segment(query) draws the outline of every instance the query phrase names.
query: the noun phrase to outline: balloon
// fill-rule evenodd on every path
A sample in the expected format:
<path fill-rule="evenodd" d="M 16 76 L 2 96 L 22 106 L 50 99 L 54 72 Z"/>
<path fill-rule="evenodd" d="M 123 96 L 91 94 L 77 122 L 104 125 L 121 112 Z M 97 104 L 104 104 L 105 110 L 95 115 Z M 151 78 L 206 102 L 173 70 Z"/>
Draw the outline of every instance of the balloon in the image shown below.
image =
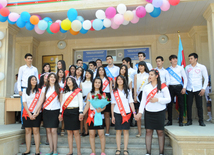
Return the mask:
<path fill-rule="evenodd" d="M 25 26 L 27 30 L 31 31 L 32 30 L 34 29 L 34 25 L 29 22 L 27 22 Z"/>
<path fill-rule="evenodd" d="M 5 76 L 4 77 L 4 73 L 0 72 L 0 81 L 2 81 L 3 80 Z"/>
<path fill-rule="evenodd" d="M 153 0 L 146 0 L 147 2 L 152 3 Z"/>
<path fill-rule="evenodd" d="M 10 12 L 7 8 L 3 8 L 0 10 L 0 14 L 4 17 L 7 17 L 10 13 Z"/>
<path fill-rule="evenodd" d="M 37 34 L 42 34 L 46 31 L 44 30 L 40 30 L 38 26 L 39 25 L 35 25 L 34 29 Z"/>
<path fill-rule="evenodd" d="M 150 13 L 151 16 L 155 18 L 159 16 L 161 13 L 161 9 L 159 8 L 154 8 L 154 11 Z"/>
<path fill-rule="evenodd" d="M 153 0 L 152 5 L 153 3 L 153 6 L 157 8 L 162 6 L 163 2 L 163 0 Z"/>
<path fill-rule="evenodd" d="M 47 22 L 51 21 L 52 23 L 52 19 L 50 17 L 46 17 L 42 20 L 45 20 Z"/>
<path fill-rule="evenodd" d="M 128 25 L 129 23 L 129 21 L 123 20 L 125 21 L 121 24 L 125 25 Z"/>
<path fill-rule="evenodd" d="M 107 8 L 105 12 L 106 18 L 110 18 L 109 19 L 114 17 L 116 14 L 116 9 L 114 7 L 111 7 Z"/>
<path fill-rule="evenodd" d="M 146 16 L 146 9 L 142 6 L 140 6 L 136 8 L 136 16 L 140 18 L 142 18 Z"/>
<path fill-rule="evenodd" d="M 0 4 L 1 4 L 3 8 L 7 6 L 7 0 L 0 0 Z"/>
<path fill-rule="evenodd" d="M 116 14 L 113 19 L 113 20 L 115 24 L 120 25 L 123 23 L 124 19 L 123 15 L 119 14 Z"/>
<path fill-rule="evenodd" d="M 12 25 L 13 25 L 17 22 L 13 22 L 8 19 L 8 23 Z"/>
<path fill-rule="evenodd" d="M 163 5 L 160 7 L 162 11 L 168 11 L 170 8 L 170 4 L 167 0 L 163 0 Z"/>
<path fill-rule="evenodd" d="M 60 31 L 60 27 L 59 23 L 56 23 L 56 22 L 52 24 L 51 23 L 50 30 L 52 33 L 58 33 Z"/>
<path fill-rule="evenodd" d="M 12 22 L 16 22 L 17 20 L 20 16 L 18 13 L 12 12 L 11 12 L 8 17 L 8 19 Z"/>
<path fill-rule="evenodd" d="M 39 29 L 42 30 L 46 30 L 48 26 L 48 23 L 44 20 L 40 20 L 38 24 Z"/>
<path fill-rule="evenodd" d="M 111 25 L 111 20 L 107 18 L 105 20 L 104 18 L 103 25 L 107 28 L 109 28 Z"/>
<path fill-rule="evenodd" d="M 95 19 L 93 22 L 93 28 L 97 31 L 102 30 L 103 26 L 103 21 L 100 19 Z"/>
<path fill-rule="evenodd" d="M 4 34 L 1 30 L 0 32 L 0 39 L 1 41 L 4 37 Z"/>
<path fill-rule="evenodd" d="M 68 31 L 63 30 L 60 26 L 60 32 L 62 33 L 66 33 Z"/>
<path fill-rule="evenodd" d="M 32 15 L 30 18 L 30 20 L 31 24 L 36 25 L 39 23 L 39 17 L 35 15 Z"/>
<path fill-rule="evenodd" d="M 87 29 L 86 31 L 83 27 L 80 31 L 80 33 L 85 34 L 89 31 Z"/>
<path fill-rule="evenodd" d="M 41 16 L 37 15 L 34 16 L 36 16 L 40 19 L 38 20 L 42 20 Z"/>
<path fill-rule="evenodd" d="M 72 30 L 76 32 L 80 31 L 82 27 L 82 25 L 80 21 L 78 20 L 74 20 L 71 25 Z"/>
<path fill-rule="evenodd" d="M 169 0 L 169 3 L 174 6 L 178 5 L 180 1 L 181 0 Z"/>
<path fill-rule="evenodd" d="M 102 30 L 107 29 L 105 28 L 107 27 L 103 26 Z"/>
<path fill-rule="evenodd" d="M 128 12 L 127 10 L 124 14 L 124 19 L 127 21 L 131 21 L 134 17 L 134 16 L 133 12 L 128 10 Z"/>
<path fill-rule="evenodd" d="M 0 5 L 0 9 L 4 8 L 3 7 L 1 3 Z"/>
<path fill-rule="evenodd" d="M 154 6 L 152 4 L 148 3 L 145 7 L 146 11 L 149 13 L 153 12 L 154 8 Z"/>
<path fill-rule="evenodd" d="M 90 20 L 85 20 L 83 23 L 83 27 L 85 30 L 89 30 L 91 28 L 92 24 Z"/>
<path fill-rule="evenodd" d="M 52 22 L 50 20 L 48 23 L 48 28 L 46 29 L 49 34 L 53 34 L 55 33 L 51 32 L 50 27 L 52 24 Z"/>
<path fill-rule="evenodd" d="M 95 14 L 95 16 L 99 19 L 105 19 L 106 17 L 105 12 L 102 10 L 97 10 Z"/>
<path fill-rule="evenodd" d="M 117 6 L 117 10 L 119 14 L 124 14 L 127 10 L 127 8 L 125 4 L 120 4 Z"/>
<path fill-rule="evenodd" d="M 20 18 L 25 22 L 26 22 L 30 21 L 30 17 L 31 17 L 30 13 L 29 13 L 25 11 L 20 14 Z"/>
<path fill-rule="evenodd" d="M 61 27 L 62 29 L 67 31 L 67 30 L 71 29 L 71 21 L 67 19 L 63 20 L 61 23 Z"/>
<path fill-rule="evenodd" d="M 81 23 L 84 22 L 84 18 L 81 16 L 77 16 L 76 20 L 79 20 Z"/>
<path fill-rule="evenodd" d="M 136 12 L 137 11 L 133 10 L 134 17 L 131 21 L 131 23 L 135 24 L 136 23 L 139 21 L 139 17 L 136 16 Z"/>
<path fill-rule="evenodd" d="M 95 31 L 95 29 L 93 27 L 93 21 L 95 20 L 91 20 L 91 25 L 92 25 L 90 29 L 91 31 Z"/>
<path fill-rule="evenodd" d="M 62 21 L 60 20 L 56 20 L 55 23 L 59 23 L 60 26 Z"/>
<path fill-rule="evenodd" d="M 22 17 L 18 18 L 17 22 L 16 23 L 19 28 L 21 28 L 25 27 L 26 23 L 27 22 L 25 22 L 20 18 Z"/>
<path fill-rule="evenodd" d="M 4 22 L 9 18 L 7 17 L 3 17 L 0 13 L 0 22 Z"/>
<path fill-rule="evenodd" d="M 68 10 L 67 15 L 68 19 L 72 22 L 72 21 L 76 20 L 78 14 L 76 10 L 77 9 L 72 8 Z"/>
<path fill-rule="evenodd" d="M 111 26 L 112 29 L 118 29 L 119 27 L 120 26 L 114 23 L 113 18 L 111 21 L 112 25 Z"/>
<path fill-rule="evenodd" d="M 71 29 L 69 30 L 72 35 L 76 35 L 80 32 L 78 31 L 79 32 L 74 31 Z"/>

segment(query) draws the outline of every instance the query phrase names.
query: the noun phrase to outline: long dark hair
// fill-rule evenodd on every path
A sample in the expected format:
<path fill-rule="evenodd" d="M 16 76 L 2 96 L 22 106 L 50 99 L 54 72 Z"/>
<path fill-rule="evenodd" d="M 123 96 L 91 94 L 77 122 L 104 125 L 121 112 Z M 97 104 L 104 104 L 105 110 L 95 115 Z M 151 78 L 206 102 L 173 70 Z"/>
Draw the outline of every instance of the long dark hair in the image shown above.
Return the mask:
<path fill-rule="evenodd" d="M 92 70 L 89 69 L 85 71 L 88 72 L 91 76 L 90 80 L 92 83 L 93 79 L 93 74 Z M 86 75 L 83 81 L 84 83 L 86 79 L 86 78 Z"/>
<path fill-rule="evenodd" d="M 125 77 L 128 85 L 128 69 L 126 65 L 122 65 L 120 68 L 119 75 L 121 75 L 120 70 L 121 72 L 122 67 L 126 67 L 125 68 L 126 73 L 125 71 Z"/>
<path fill-rule="evenodd" d="M 148 72 L 152 72 L 156 75 L 154 76 L 158 76 L 157 79 L 157 90 L 160 91 L 161 91 L 161 81 L 159 71 L 155 69 L 153 69 Z"/>
<path fill-rule="evenodd" d="M 96 77 L 92 82 L 92 87 L 91 94 L 94 94 L 95 92 L 95 87 L 94 86 L 95 80 L 100 80 L 101 81 L 101 85 L 99 89 L 99 91 L 102 95 L 103 93 L 102 89 L 103 87 L 102 79 L 100 77 Z"/>
<path fill-rule="evenodd" d="M 60 97 L 60 87 L 58 83 L 57 78 L 55 73 L 50 73 L 48 76 L 48 80 L 45 91 L 45 95 L 46 95 L 48 90 L 50 86 L 49 79 L 51 75 L 54 75 L 54 77 L 56 80 L 54 84 L 55 90 L 58 96 L 58 100 Z"/>
<path fill-rule="evenodd" d="M 66 68 L 66 65 L 64 60 L 60 60 L 56 63 L 58 64 L 58 62 L 61 62 L 62 68 L 65 72 Z M 59 70 L 57 67 L 57 72 Z"/>
<path fill-rule="evenodd" d="M 49 63 L 45 63 L 43 66 L 42 70 L 42 74 L 45 73 L 44 67 L 48 65 L 49 65 L 50 68 L 48 72 L 51 72 L 51 67 Z"/>
<path fill-rule="evenodd" d="M 76 76 L 76 71 L 80 68 L 81 68 L 82 72 L 81 76 L 80 77 L 82 81 L 83 79 L 84 69 L 82 67 L 77 67 L 75 71 L 75 78 Z"/>
<path fill-rule="evenodd" d="M 50 74 L 49 73 L 45 73 L 41 75 L 38 87 L 41 89 L 42 89 L 44 85 L 46 85 L 45 81 L 44 80 L 46 74 Z"/>
<path fill-rule="evenodd" d="M 74 77 L 75 76 L 76 68 L 76 66 L 74 65 L 70 65 L 69 70 L 69 76 L 72 76 Z M 71 71 L 70 70 L 73 66 L 75 69 L 74 76 L 73 75 L 71 75 Z"/>
<path fill-rule="evenodd" d="M 78 86 L 75 79 L 74 78 L 69 76 L 69 77 L 66 78 L 66 84 L 64 89 L 64 93 L 66 93 L 70 91 L 73 91 L 78 88 Z M 71 79 L 73 84 L 73 88 L 74 89 L 70 90 L 68 85 L 67 84 L 68 79 Z"/>
<path fill-rule="evenodd" d="M 125 93 L 126 97 L 127 98 L 128 98 L 129 92 L 130 90 L 127 83 L 129 82 L 127 82 L 125 77 L 121 75 L 118 75 L 116 79 L 115 85 L 115 89 L 114 87 L 113 92 L 117 91 L 118 87 L 117 79 L 120 78 L 123 80 L 123 89 Z"/>
<path fill-rule="evenodd" d="M 58 75 L 60 70 L 63 71 L 63 75 L 64 74 L 62 78 L 63 84 L 65 81 L 65 71 L 63 69 L 59 69 L 57 72 L 57 79 L 58 83 L 62 81 L 59 81 L 59 75 Z"/>
<path fill-rule="evenodd" d="M 96 78 L 99 77 L 100 77 L 99 72 L 100 68 L 103 68 L 104 72 L 104 77 L 108 80 L 109 84 L 110 82 L 109 78 L 108 78 L 104 67 L 103 66 L 99 66 L 101 67 L 98 67 L 97 71 Z"/>
<path fill-rule="evenodd" d="M 140 65 L 145 67 L 145 72 L 148 73 L 149 73 L 149 70 L 145 61 L 140 61 L 138 65 L 138 69 L 137 73 L 140 73 L 139 67 Z"/>
<path fill-rule="evenodd" d="M 33 75 L 29 77 L 28 80 L 28 86 L 26 90 L 26 93 L 29 97 L 30 94 L 31 89 L 32 91 L 31 79 L 34 78 L 36 79 L 37 82 L 37 80 L 36 76 Z M 36 85 L 34 89 L 33 88 L 33 93 L 34 91 L 38 92 L 38 86 L 36 82 Z"/>

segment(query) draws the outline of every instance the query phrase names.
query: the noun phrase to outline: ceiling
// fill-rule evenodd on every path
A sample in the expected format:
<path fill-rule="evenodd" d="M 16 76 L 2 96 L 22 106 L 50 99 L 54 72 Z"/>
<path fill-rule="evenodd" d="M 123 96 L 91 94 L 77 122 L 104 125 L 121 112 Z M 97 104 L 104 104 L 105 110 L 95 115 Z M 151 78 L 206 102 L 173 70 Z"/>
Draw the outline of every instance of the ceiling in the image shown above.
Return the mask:
<path fill-rule="evenodd" d="M 89 38 L 93 38 L 121 36 L 142 35 L 165 34 L 176 33 L 179 29 L 180 33 L 187 32 L 194 26 L 199 26 L 206 25 L 206 21 L 203 16 L 203 14 L 209 5 L 210 3 L 214 3 L 214 0 L 206 0 L 202 1 L 188 2 L 183 2 L 176 6 L 171 6 L 170 10 L 166 12 L 162 12 L 158 18 L 153 18 L 148 14 L 143 18 L 136 24 L 129 23 L 128 25 L 124 26 L 122 25 L 116 30 L 109 28 L 104 30 L 98 31 L 90 31 L 86 34 L 80 34 L 74 36 L 68 32 L 64 34 L 60 32 L 56 34 L 50 34 L 47 32 L 41 35 L 37 34 L 33 29 L 33 31 L 29 31 L 24 28 L 21 29 L 17 35 L 19 37 L 28 37 L 32 36 L 41 41 L 55 40 L 74 39 Z M 39 14 L 43 17 L 51 17 L 54 21 L 58 19 L 64 20 L 63 19 L 67 18 L 67 12 L 60 12 L 55 13 L 47 13 Z M 95 14 L 96 10 L 78 10 L 78 14 L 82 16 L 86 21 L 86 19 L 90 20 L 95 19 Z M 130 7 L 127 9 L 132 10 L 136 8 Z"/>

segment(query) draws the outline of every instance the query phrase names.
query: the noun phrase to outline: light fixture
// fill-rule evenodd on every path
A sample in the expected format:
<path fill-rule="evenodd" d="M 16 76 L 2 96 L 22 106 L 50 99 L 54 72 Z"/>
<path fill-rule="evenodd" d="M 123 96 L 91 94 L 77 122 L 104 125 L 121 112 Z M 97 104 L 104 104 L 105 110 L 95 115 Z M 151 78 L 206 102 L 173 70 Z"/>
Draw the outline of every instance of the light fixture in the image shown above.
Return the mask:
<path fill-rule="evenodd" d="M 159 43 L 164 44 L 168 42 L 168 36 L 164 35 L 160 35 L 162 36 L 159 36 Z"/>
<path fill-rule="evenodd" d="M 58 48 L 60 49 L 64 49 L 66 46 L 66 42 L 64 41 L 59 41 L 57 45 Z"/>

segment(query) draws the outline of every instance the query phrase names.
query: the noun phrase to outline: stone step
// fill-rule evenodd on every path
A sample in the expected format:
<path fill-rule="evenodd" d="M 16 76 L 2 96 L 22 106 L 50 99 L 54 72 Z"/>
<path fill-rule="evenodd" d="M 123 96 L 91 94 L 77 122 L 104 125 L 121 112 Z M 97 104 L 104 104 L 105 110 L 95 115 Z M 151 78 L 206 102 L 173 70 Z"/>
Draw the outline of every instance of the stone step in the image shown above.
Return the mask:
<path fill-rule="evenodd" d="M 128 147 L 129 155 L 141 155 L 146 154 L 146 146 L 142 144 L 129 144 Z M 116 145 L 114 144 L 106 144 L 105 149 L 105 151 L 106 155 L 114 155 L 116 150 Z M 66 144 L 58 144 L 58 149 L 57 149 L 60 155 L 63 154 L 67 154 L 69 151 L 68 145 Z M 85 154 L 89 155 L 91 152 L 90 144 L 85 144 L 81 146 L 81 152 L 83 155 Z M 50 146 L 41 144 L 40 147 L 40 152 L 42 152 L 42 154 L 50 152 L 49 151 L 49 147 Z M 168 146 L 165 146 L 164 154 L 167 155 L 171 155 L 173 154 L 172 147 Z M 152 154 L 158 155 L 159 153 L 159 146 L 157 145 L 152 145 Z M 25 152 L 26 150 L 26 145 L 24 144 L 22 145 L 20 145 L 19 152 Z M 101 149 L 100 151 L 101 146 L 100 144 L 96 144 L 96 152 L 97 154 L 101 154 Z M 75 143 L 74 146 L 73 153 L 76 154 L 77 152 Z M 31 146 L 31 152 L 35 152 L 35 146 Z M 121 150 L 123 150 L 123 145 L 121 145 Z"/>

